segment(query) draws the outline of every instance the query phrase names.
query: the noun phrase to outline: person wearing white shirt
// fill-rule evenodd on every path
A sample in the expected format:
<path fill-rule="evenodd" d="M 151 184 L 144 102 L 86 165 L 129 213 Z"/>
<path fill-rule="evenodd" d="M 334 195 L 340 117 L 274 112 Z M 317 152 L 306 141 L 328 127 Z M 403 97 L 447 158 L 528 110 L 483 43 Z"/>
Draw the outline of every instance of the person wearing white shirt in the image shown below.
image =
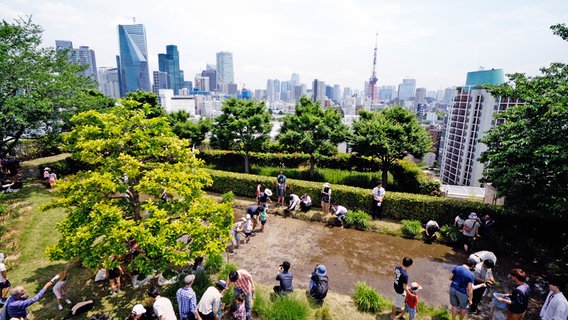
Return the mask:
<path fill-rule="evenodd" d="M 540 319 L 545 320 L 564 320 L 568 319 L 568 303 L 567 299 L 564 295 L 561 290 L 565 285 L 565 281 L 559 278 L 555 278 L 548 281 L 548 286 L 550 291 L 546 298 L 540 313 Z"/>
<path fill-rule="evenodd" d="M 375 220 L 377 219 L 382 220 L 382 206 L 384 198 L 386 192 L 383 186 L 383 182 L 379 180 L 376 187 L 372 189 L 371 195 L 372 199 L 372 219 Z"/>

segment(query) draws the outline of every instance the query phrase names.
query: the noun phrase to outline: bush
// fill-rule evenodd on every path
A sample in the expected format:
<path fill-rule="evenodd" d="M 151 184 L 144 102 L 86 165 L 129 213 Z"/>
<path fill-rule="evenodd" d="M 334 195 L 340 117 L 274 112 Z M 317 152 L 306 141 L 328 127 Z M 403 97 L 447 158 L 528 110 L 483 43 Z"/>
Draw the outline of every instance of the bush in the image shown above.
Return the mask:
<path fill-rule="evenodd" d="M 368 230 L 369 226 L 369 222 L 371 219 L 369 215 L 367 213 L 359 211 L 354 211 L 356 212 L 350 212 L 344 217 L 344 221 L 347 227 L 352 228 L 354 228 L 358 230 Z"/>
<path fill-rule="evenodd" d="M 401 222 L 402 224 L 401 233 L 403 237 L 412 239 L 417 238 L 421 235 L 421 229 L 422 227 L 420 221 L 414 220 L 402 220 Z"/>
<path fill-rule="evenodd" d="M 436 309 L 432 315 L 432 320 L 449 320 L 451 319 L 451 315 L 447 309 L 445 307 L 441 306 L 437 309 Z"/>
<path fill-rule="evenodd" d="M 390 303 L 374 290 L 375 289 L 370 286 L 365 282 L 358 281 L 355 285 L 355 288 L 352 294 L 353 301 L 358 310 L 362 312 L 379 313 L 387 309 Z"/>
<path fill-rule="evenodd" d="M 331 320 L 333 319 L 330 311 L 329 306 L 326 306 L 323 308 L 318 309 L 315 313 L 315 319 L 318 320 Z"/>
<path fill-rule="evenodd" d="M 218 278 L 219 280 L 223 280 L 228 279 L 229 275 L 231 271 L 236 271 L 239 269 L 237 265 L 233 263 L 228 263 L 224 264 L 222 269 L 218 274 Z"/>
<path fill-rule="evenodd" d="M 204 267 L 206 271 L 210 274 L 215 274 L 219 272 L 223 266 L 224 262 L 223 257 L 222 255 L 210 255 L 212 256 L 208 256 L 205 262 Z"/>

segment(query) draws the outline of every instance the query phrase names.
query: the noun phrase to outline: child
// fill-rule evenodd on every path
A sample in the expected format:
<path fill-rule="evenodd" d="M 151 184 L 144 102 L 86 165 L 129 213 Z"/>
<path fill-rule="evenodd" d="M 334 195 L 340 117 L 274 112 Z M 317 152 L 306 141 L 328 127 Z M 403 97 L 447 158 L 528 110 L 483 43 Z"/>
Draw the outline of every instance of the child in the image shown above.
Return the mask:
<path fill-rule="evenodd" d="M 403 312 L 401 315 L 402 318 L 404 315 L 404 313 L 408 312 L 409 314 L 409 319 L 415 319 L 417 311 L 418 311 L 418 298 L 417 291 L 423 288 L 416 282 L 412 282 L 410 285 L 410 293 L 407 293 L 405 303 L 405 307 Z"/>
<path fill-rule="evenodd" d="M 53 172 L 50 172 L 49 177 L 49 182 L 50 188 L 54 188 L 56 184 L 57 175 Z"/>
<path fill-rule="evenodd" d="M 259 218 L 261 225 L 260 233 L 264 231 L 264 227 L 266 223 L 267 219 L 267 204 L 264 204 L 262 209 L 259 215 Z"/>
<path fill-rule="evenodd" d="M 244 303 L 245 297 L 244 293 L 240 293 L 236 296 L 237 308 L 237 309 L 233 314 L 235 320 L 246 320 L 246 312 Z"/>
<path fill-rule="evenodd" d="M 62 271 L 59 275 L 59 281 L 54 285 L 53 290 L 54 293 L 57 299 L 58 307 L 59 310 L 62 310 L 63 308 L 61 301 L 63 298 L 67 304 L 71 304 L 71 302 L 67 297 L 67 282 L 68 274 L 66 271 Z"/>
<path fill-rule="evenodd" d="M 246 219 L 244 232 L 245 234 L 245 243 L 247 243 L 249 242 L 252 235 L 252 233 L 254 229 L 253 220 L 252 222 L 251 216 L 250 214 L 246 214 Z"/>
<path fill-rule="evenodd" d="M 118 266 L 110 270 L 107 269 L 107 277 L 109 280 L 111 290 L 110 291 L 110 295 L 112 295 L 115 293 L 119 293 L 121 290 L 121 278 L 120 278 L 124 273 L 121 267 L 119 266 Z"/>

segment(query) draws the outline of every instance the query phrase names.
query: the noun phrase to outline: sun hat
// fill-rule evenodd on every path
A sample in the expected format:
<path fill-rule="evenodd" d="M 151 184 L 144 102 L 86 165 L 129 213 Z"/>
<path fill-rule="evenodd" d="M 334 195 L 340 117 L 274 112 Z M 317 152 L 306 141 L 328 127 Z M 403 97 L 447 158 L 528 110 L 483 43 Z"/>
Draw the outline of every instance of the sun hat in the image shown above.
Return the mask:
<path fill-rule="evenodd" d="M 321 276 L 326 276 L 326 267 L 324 265 L 320 264 L 321 265 L 317 265 L 316 269 L 316 273 Z"/>
<path fill-rule="evenodd" d="M 413 291 L 417 291 L 422 289 L 422 286 L 416 282 L 412 282 L 410 285 L 410 290 Z"/>
<path fill-rule="evenodd" d="M 471 219 L 477 219 L 477 214 L 474 212 L 473 212 L 469 214 L 468 218 Z"/>
<path fill-rule="evenodd" d="M 270 197 L 271 195 L 272 197 L 272 191 L 270 189 L 266 188 L 264 192 L 264 193 Z"/>
<path fill-rule="evenodd" d="M 330 184 L 327 182 L 326 181 L 323 185 L 323 187 L 330 187 Z"/>
<path fill-rule="evenodd" d="M 251 215 L 250 214 L 246 214 L 245 218 L 247 219 L 251 219 Z"/>
<path fill-rule="evenodd" d="M 140 315 L 146 313 L 146 310 L 142 304 L 137 304 L 133 307 L 132 312 L 132 313 L 136 315 Z"/>
<path fill-rule="evenodd" d="M 222 280 L 219 280 L 216 284 L 216 286 L 221 287 L 223 289 L 225 289 L 227 285 L 226 281 Z"/>

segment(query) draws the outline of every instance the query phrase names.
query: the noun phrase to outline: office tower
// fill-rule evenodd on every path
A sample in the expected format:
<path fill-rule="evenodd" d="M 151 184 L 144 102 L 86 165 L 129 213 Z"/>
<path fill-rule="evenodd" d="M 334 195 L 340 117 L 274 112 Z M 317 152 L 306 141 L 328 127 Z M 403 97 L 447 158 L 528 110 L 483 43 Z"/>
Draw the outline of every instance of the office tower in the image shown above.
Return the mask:
<path fill-rule="evenodd" d="M 231 52 L 221 51 L 223 52 L 217 52 L 216 57 L 216 65 L 218 81 L 221 84 L 225 84 L 234 83 L 234 73 L 233 56 Z"/>
<path fill-rule="evenodd" d="M 270 79 L 268 79 L 267 82 L 267 99 L 270 101 L 275 101 L 274 88 L 274 80 Z"/>
<path fill-rule="evenodd" d="M 178 95 L 181 88 L 183 88 L 184 84 L 183 74 L 180 69 L 179 60 L 179 54 L 178 49 L 176 45 L 167 45 L 166 48 L 166 53 L 158 54 L 159 71 L 167 73 L 168 82 L 167 80 L 168 89 L 173 89 L 174 95 Z"/>
<path fill-rule="evenodd" d="M 210 81 L 209 77 L 205 77 L 200 74 L 197 74 L 195 77 L 195 87 L 201 92 L 209 92 L 210 90 Z"/>
<path fill-rule="evenodd" d="M 414 97 L 416 86 L 416 80 L 414 79 L 403 79 L 403 83 L 399 84 L 398 91 L 398 99 L 401 100 L 409 100 L 409 99 Z"/>
<path fill-rule="evenodd" d="M 425 103 L 426 99 L 426 88 L 417 88 L 415 91 L 415 98 L 414 100 L 416 106 L 419 103 Z"/>
<path fill-rule="evenodd" d="M 329 85 L 326 85 L 325 88 L 325 96 L 330 99 L 332 99 L 334 94 L 334 90 L 333 86 Z"/>
<path fill-rule="evenodd" d="M 120 92 L 119 75 L 118 68 L 101 67 L 98 72 L 99 86 L 99 90 L 105 95 L 112 98 L 120 98 Z"/>
<path fill-rule="evenodd" d="M 396 86 L 388 86 L 384 85 L 386 86 L 380 86 L 378 90 L 379 98 L 380 101 L 384 101 L 388 102 L 394 100 L 397 96 L 397 91 Z"/>
<path fill-rule="evenodd" d="M 280 100 L 281 90 L 281 84 L 280 80 L 276 79 L 274 81 L 274 96 L 275 100 Z"/>
<path fill-rule="evenodd" d="M 458 185 L 479 187 L 484 165 L 477 160 L 488 147 L 478 142 L 485 134 L 487 130 L 499 123 L 499 119 L 495 120 L 494 115 L 504 111 L 511 106 L 521 103 L 517 100 L 512 100 L 506 97 L 495 97 L 487 90 L 481 88 L 483 84 L 498 85 L 504 83 L 505 77 L 502 69 L 468 72 L 465 86 L 458 89 L 454 97 L 449 111 L 446 131 L 444 135 L 443 148 L 441 158 L 441 168 L 440 175 L 444 184 Z"/>
<path fill-rule="evenodd" d="M 78 49 L 74 48 L 71 41 L 61 40 L 56 40 L 56 52 L 62 52 L 67 50 L 68 58 L 69 62 L 75 63 L 86 66 L 86 69 L 79 73 L 82 74 L 93 79 L 93 80 L 98 81 L 98 75 L 94 50 L 90 50 L 88 46 L 80 46 Z"/>
<path fill-rule="evenodd" d="M 313 94 L 312 99 L 315 102 L 319 101 L 322 102 L 325 100 L 326 94 L 326 85 L 324 81 L 321 81 L 315 78 L 312 84 L 312 90 Z"/>
<path fill-rule="evenodd" d="M 168 73 L 167 72 L 157 71 L 153 71 L 153 82 L 152 91 L 157 95 L 159 95 L 159 90 L 162 89 L 170 89 Z M 179 95 L 179 90 L 178 92 L 178 93 L 174 95 Z"/>
<path fill-rule="evenodd" d="M 147 44 L 145 30 L 143 24 L 135 24 L 131 25 L 118 25 L 120 55 L 117 61 L 119 69 L 119 78 L 120 82 L 121 96 L 125 96 L 128 92 L 132 92 L 138 90 L 151 91 L 147 51 Z"/>
<path fill-rule="evenodd" d="M 218 91 L 217 76 L 217 71 L 215 70 L 203 70 L 201 76 L 209 79 L 208 88 L 210 88 L 206 91 Z"/>
<path fill-rule="evenodd" d="M 292 73 L 291 80 L 291 87 L 293 88 L 295 86 L 299 86 L 301 85 L 300 80 L 300 75 L 297 73 Z"/>

